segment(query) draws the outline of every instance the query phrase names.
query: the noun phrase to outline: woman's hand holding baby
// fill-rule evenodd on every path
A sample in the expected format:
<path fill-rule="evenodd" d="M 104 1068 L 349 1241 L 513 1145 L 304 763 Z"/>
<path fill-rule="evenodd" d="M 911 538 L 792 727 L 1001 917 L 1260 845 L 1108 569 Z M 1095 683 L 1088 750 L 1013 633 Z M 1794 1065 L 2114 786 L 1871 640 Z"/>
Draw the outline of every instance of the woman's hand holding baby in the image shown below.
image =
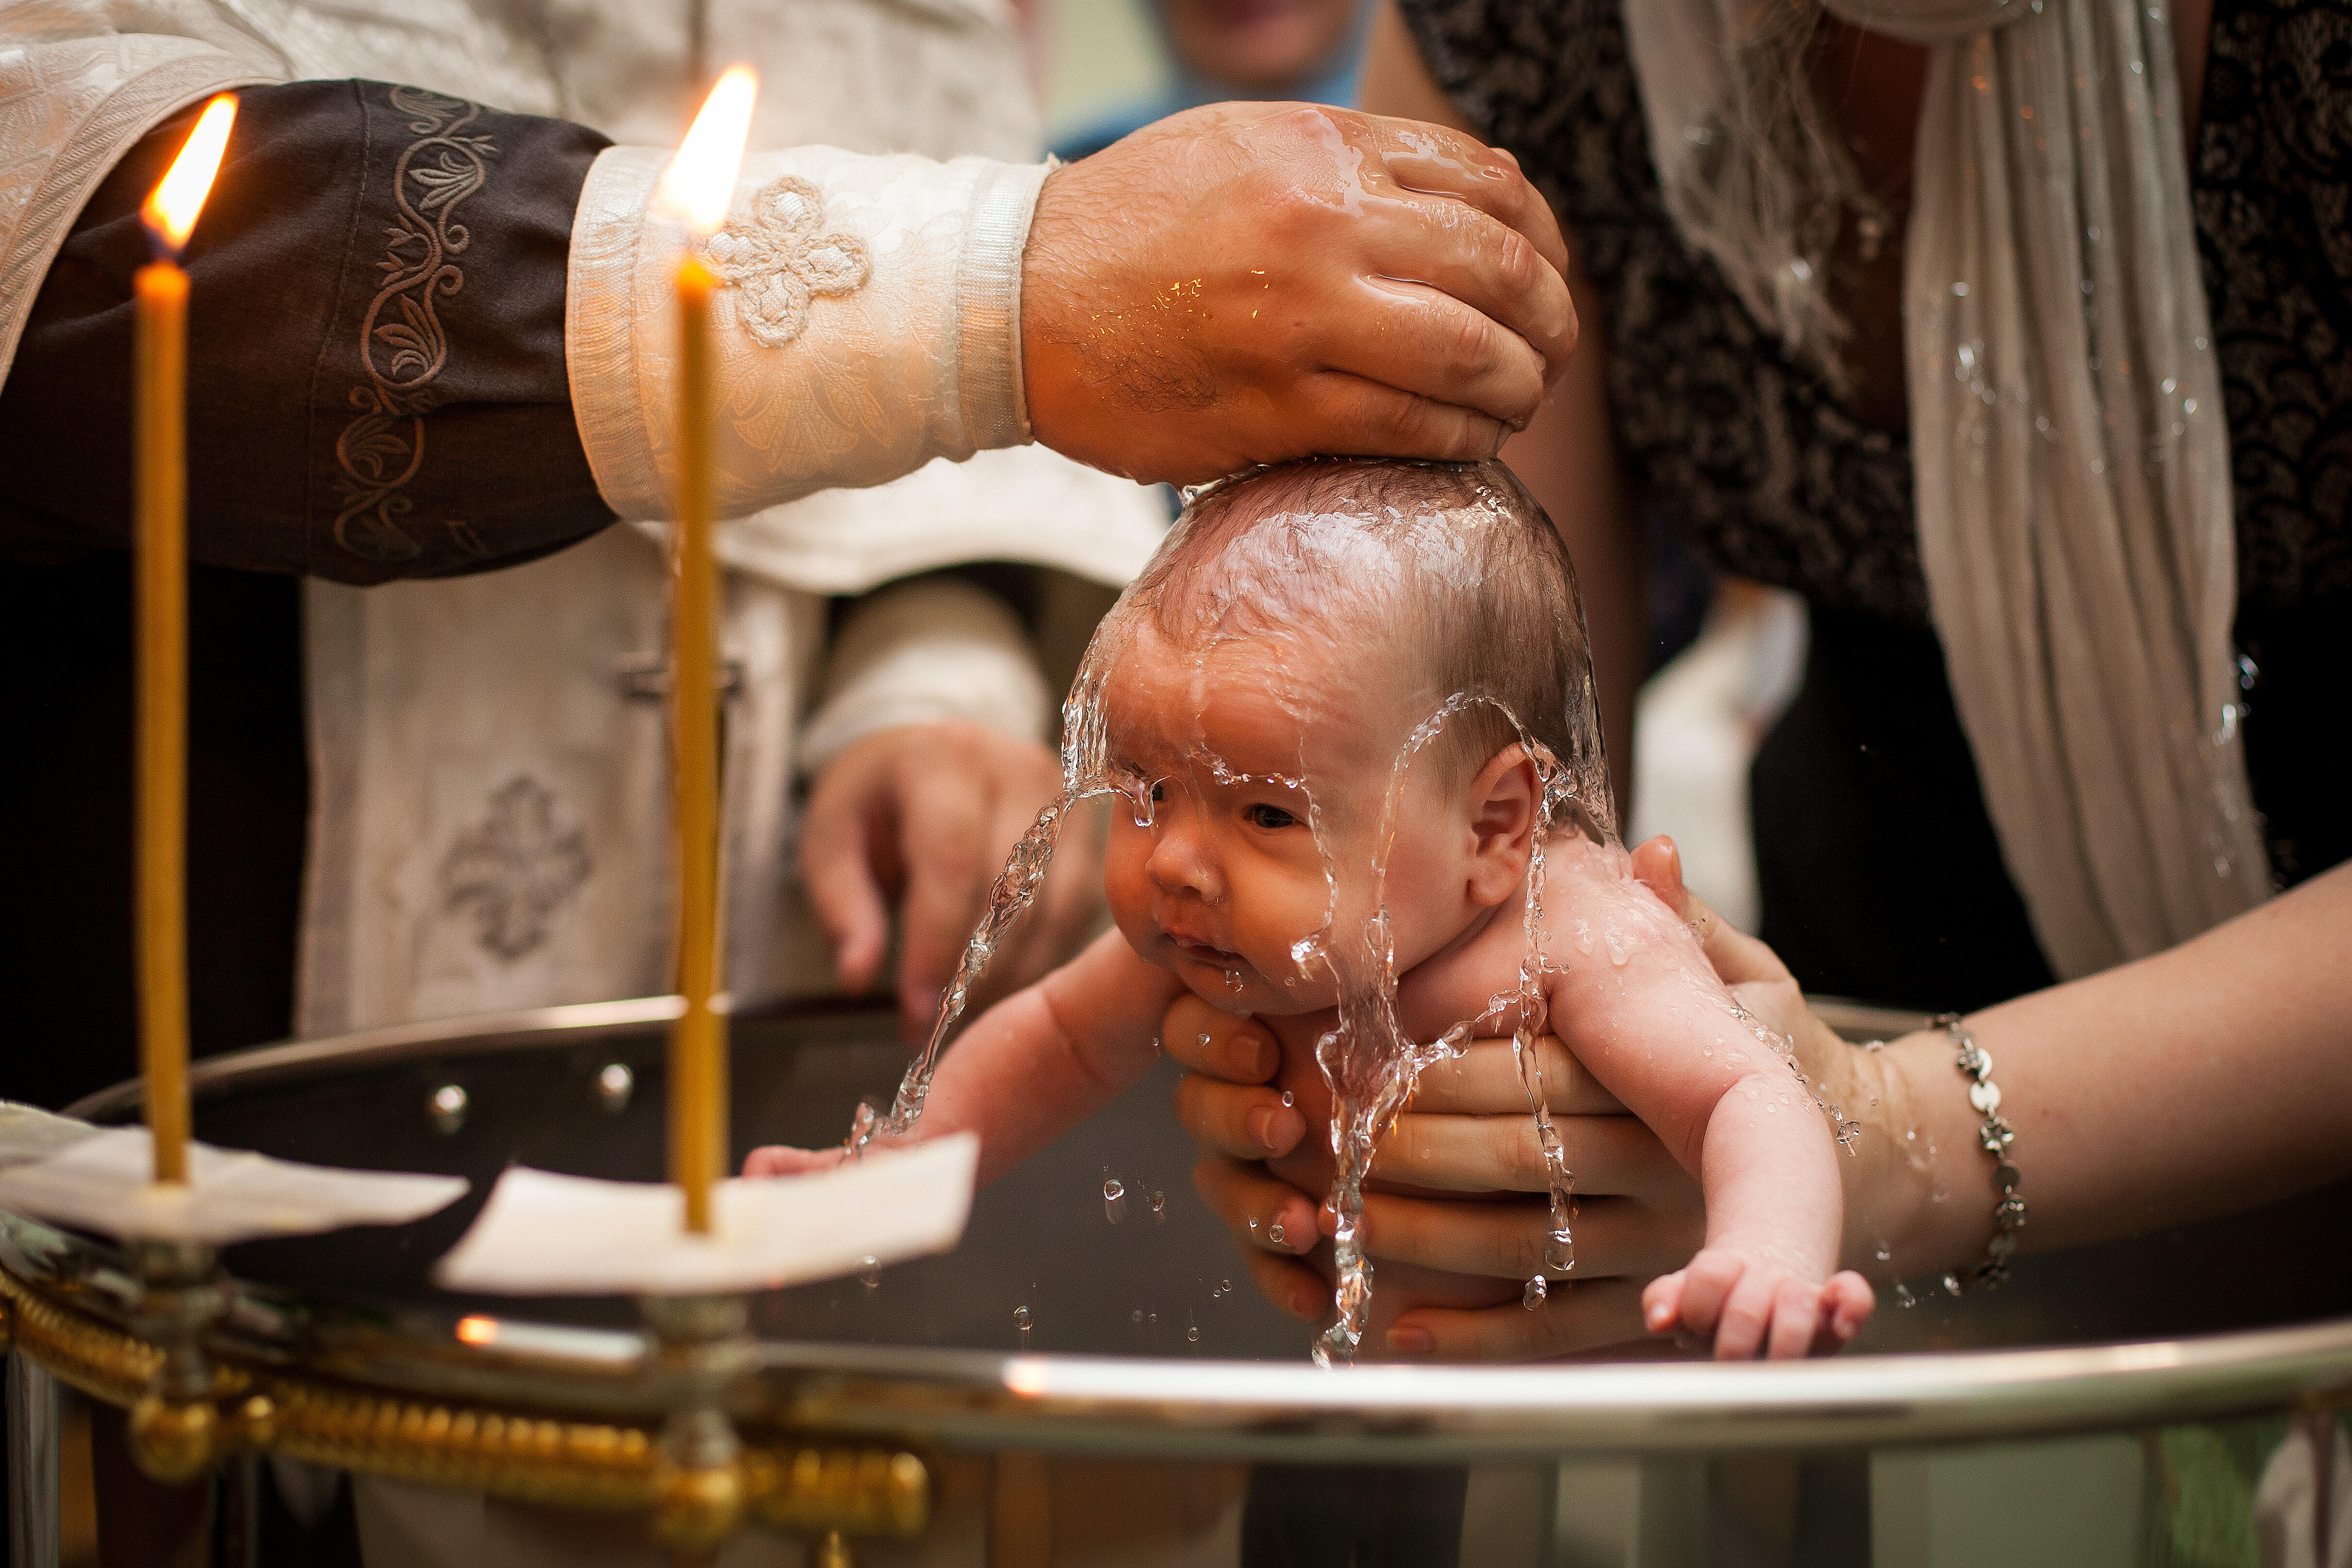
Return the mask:
<path fill-rule="evenodd" d="M 1553 1040 L 1538 1044 L 1549 1100 L 1578 1195 L 1576 1288 L 1554 1291 L 1536 1309 L 1409 1310 L 1389 1334 L 1389 1353 L 1465 1359 L 1535 1359 L 1570 1354 L 1678 1328 L 1714 1333 L 1723 1356 L 1828 1351 L 1852 1338 L 1871 1308 L 1868 1284 L 1850 1272 L 1823 1282 L 1822 1259 L 1792 1264 L 1747 1253 L 1701 1251 L 1706 1216 L 1698 1184 L 1646 1125 L 1626 1114 Z M 1306 1197 L 1259 1164 L 1306 1135 L 1305 1123 L 1258 1083 L 1272 1068 L 1270 1045 L 1248 1049 L 1253 1025 L 1182 1001 L 1166 1026 L 1176 1054 L 1196 1071 L 1179 1090 L 1179 1116 L 1207 1151 L 1196 1178 L 1205 1197 L 1249 1240 L 1253 1271 L 1268 1297 L 1306 1317 L 1321 1312 L 1328 1300 L 1312 1271 L 1264 1245 L 1274 1216 L 1294 1239 Z M 1425 1072 L 1410 1110 L 1382 1144 L 1377 1169 L 1387 1181 L 1486 1195 L 1542 1193 L 1547 1184 L 1509 1040 L 1492 1039 Z M 1636 852 L 1632 872 L 1688 929 L 1654 934 L 1664 946 L 1691 951 L 1637 958 L 1633 968 L 1594 967 L 1596 998 L 1613 990 L 1621 1009 L 1626 982 L 1646 967 L 1689 967 L 1710 988 L 1717 976 L 1747 1011 L 1798 1041 L 1810 1076 L 1840 1075 L 1854 1055 L 1806 1012 L 1800 991 L 1768 949 L 1726 926 L 1683 892 L 1672 843 L 1656 840 Z M 1367 1249 L 1380 1258 L 1465 1273 L 1523 1279 L 1538 1269 L 1550 1218 L 1540 1196 L 1472 1203 L 1382 1194 L 1367 1198 Z M 1586 1050 L 1605 1050 L 1660 998 L 1654 993 L 1628 1018 L 1554 1018 Z M 1861 1093 L 1864 1087 L 1841 1075 L 1831 1091 Z"/>
<path fill-rule="evenodd" d="M 1571 1071 L 1557 1040 L 1538 1041 L 1554 1113 L 1579 1192 L 1577 1287 L 1554 1291 L 1537 1310 L 1412 1308 L 1398 1320 L 1382 1348 L 1391 1355 L 1465 1360 L 1554 1358 L 1643 1338 L 1642 1284 L 1689 1259 L 1705 1237 L 1701 1190 L 1651 1133 L 1584 1073 Z M 1486 1039 L 1425 1071 L 1409 1110 L 1381 1145 L 1376 1172 L 1411 1186 L 1511 1195 L 1479 1204 L 1368 1192 L 1363 1232 L 1374 1257 L 1496 1279 L 1524 1280 L 1538 1270 L 1549 1221 L 1544 1174 L 1508 1039 Z M 1329 1211 L 1264 1166 L 1317 1132 L 1269 1086 L 1277 1056 L 1263 1027 L 1185 995 L 1171 1009 L 1163 1032 L 1170 1054 L 1194 1071 L 1177 1090 L 1178 1116 L 1204 1151 L 1194 1178 L 1204 1200 L 1229 1223 L 1262 1294 L 1309 1322 L 1329 1312 L 1329 1287 L 1298 1258 L 1331 1229 Z"/>

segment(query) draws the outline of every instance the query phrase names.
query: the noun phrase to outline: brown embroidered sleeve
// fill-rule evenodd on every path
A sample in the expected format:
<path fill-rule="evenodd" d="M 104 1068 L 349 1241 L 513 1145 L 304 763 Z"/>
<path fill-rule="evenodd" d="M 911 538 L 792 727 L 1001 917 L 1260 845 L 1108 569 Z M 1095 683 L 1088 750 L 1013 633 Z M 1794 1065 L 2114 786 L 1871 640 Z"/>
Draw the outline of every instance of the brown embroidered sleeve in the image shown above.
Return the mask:
<path fill-rule="evenodd" d="M 563 312 L 570 227 L 580 188 L 604 138 L 561 120 L 498 112 L 417 89 L 362 81 L 309 81 L 247 90 L 228 158 L 190 248 L 190 538 L 197 560 L 363 583 L 475 571 L 535 558 L 587 537 L 614 520 L 594 486 L 572 419 L 564 364 Z M 128 528 L 131 272 L 148 257 L 135 210 L 184 137 L 193 111 L 145 138 L 100 186 L 48 274 L 0 397 L 0 553 L 21 561 L 62 560 L 122 543 Z"/>

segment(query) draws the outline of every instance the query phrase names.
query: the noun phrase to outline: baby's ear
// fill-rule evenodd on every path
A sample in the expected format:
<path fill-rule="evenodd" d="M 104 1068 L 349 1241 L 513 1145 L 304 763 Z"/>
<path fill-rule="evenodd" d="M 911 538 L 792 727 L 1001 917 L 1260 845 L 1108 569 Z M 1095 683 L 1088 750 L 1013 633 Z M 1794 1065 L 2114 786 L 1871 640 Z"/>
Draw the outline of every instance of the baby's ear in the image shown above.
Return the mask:
<path fill-rule="evenodd" d="M 1475 902 L 1486 907 L 1503 904 L 1517 888 L 1528 863 L 1541 786 L 1534 765 L 1521 747 L 1515 743 L 1499 751 L 1476 775 L 1466 792 L 1473 844 L 1468 892 Z"/>

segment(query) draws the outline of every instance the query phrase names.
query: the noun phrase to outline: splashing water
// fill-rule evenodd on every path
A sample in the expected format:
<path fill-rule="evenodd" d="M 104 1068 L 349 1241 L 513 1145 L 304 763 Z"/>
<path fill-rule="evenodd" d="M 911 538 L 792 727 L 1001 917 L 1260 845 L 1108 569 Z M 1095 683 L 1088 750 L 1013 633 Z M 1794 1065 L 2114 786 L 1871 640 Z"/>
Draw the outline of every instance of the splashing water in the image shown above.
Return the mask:
<path fill-rule="evenodd" d="M 991 889 L 983 915 L 968 939 L 925 1046 L 906 1072 L 887 1114 L 868 1101 L 861 1103 L 844 1147 L 857 1156 L 878 1136 L 901 1136 L 911 1131 L 922 1113 L 942 1050 L 966 1009 L 971 994 L 1013 921 L 1033 904 L 1048 871 L 1063 824 L 1084 801 L 1115 790 L 1105 764 L 1106 718 L 1103 691 L 1108 673 L 1126 646 L 1114 612 L 1089 647 L 1064 706 L 1063 788 L 1014 847 Z M 1129 800 L 1139 822 L 1148 823 L 1150 808 L 1148 789 Z"/>

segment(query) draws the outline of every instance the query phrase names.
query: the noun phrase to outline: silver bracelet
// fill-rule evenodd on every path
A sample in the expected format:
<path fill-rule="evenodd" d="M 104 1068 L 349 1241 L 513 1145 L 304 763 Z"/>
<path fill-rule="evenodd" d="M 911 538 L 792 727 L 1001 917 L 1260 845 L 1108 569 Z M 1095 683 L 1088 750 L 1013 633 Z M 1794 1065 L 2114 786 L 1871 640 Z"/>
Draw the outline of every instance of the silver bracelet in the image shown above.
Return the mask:
<path fill-rule="evenodd" d="M 1948 1293 L 1957 1297 L 1971 1290 L 1994 1290 L 2009 1279 L 2011 1260 L 2019 1244 L 2018 1233 L 2028 1220 L 2028 1207 L 2019 1191 L 2021 1174 L 2007 1155 L 2015 1131 L 1999 1113 L 2002 1092 L 1991 1078 L 1991 1055 L 1976 1043 L 1958 1013 L 1944 1013 L 1932 1019 L 1929 1027 L 1943 1028 L 1956 1048 L 1955 1065 L 1969 1081 L 1969 1102 L 1984 1118 L 1977 1132 L 1980 1145 L 1997 1161 L 1994 1180 L 2000 1196 L 1991 1214 L 1995 1228 L 1985 1260 L 1964 1272 L 1946 1272 L 1941 1281 Z"/>

